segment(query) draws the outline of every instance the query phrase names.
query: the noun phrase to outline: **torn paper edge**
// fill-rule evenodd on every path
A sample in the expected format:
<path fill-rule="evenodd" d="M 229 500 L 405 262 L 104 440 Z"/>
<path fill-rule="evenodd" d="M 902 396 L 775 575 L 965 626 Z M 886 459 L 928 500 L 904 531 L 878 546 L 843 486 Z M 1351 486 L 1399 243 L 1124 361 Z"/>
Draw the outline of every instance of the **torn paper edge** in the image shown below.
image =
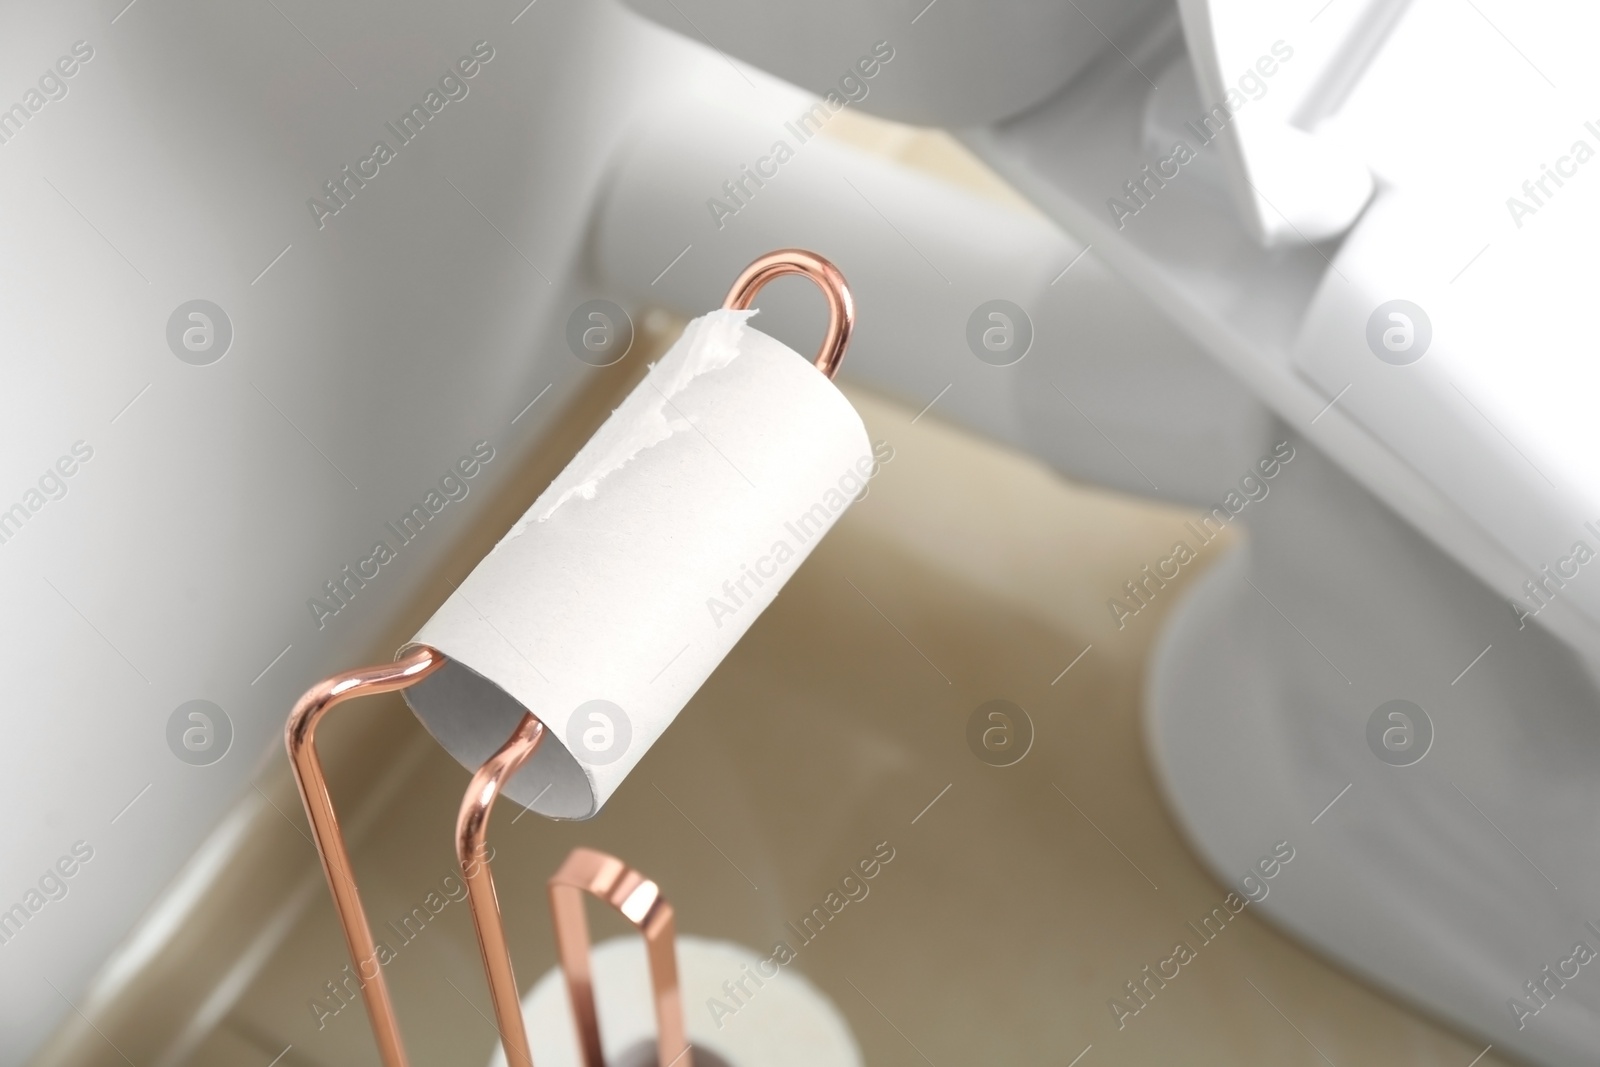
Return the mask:
<path fill-rule="evenodd" d="M 740 345 L 749 320 L 759 309 L 738 310 L 718 309 L 691 321 L 676 342 L 533 505 L 497 544 L 495 549 L 521 536 L 530 522 L 543 523 L 572 498 L 594 499 L 602 481 L 646 450 L 691 427 L 687 419 L 667 414 L 672 400 L 700 376 L 729 366 L 740 354 Z"/>

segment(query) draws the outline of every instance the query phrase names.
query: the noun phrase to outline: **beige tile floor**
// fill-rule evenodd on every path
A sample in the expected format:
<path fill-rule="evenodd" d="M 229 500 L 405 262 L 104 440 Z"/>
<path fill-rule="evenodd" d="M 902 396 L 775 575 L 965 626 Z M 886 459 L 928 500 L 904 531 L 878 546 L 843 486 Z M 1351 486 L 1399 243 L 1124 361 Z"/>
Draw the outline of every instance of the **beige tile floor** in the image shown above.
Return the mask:
<path fill-rule="evenodd" d="M 542 882 L 577 843 L 612 850 L 658 879 L 677 906 L 682 931 L 764 947 L 817 901 L 847 865 L 887 840 L 897 853 L 866 899 L 847 908 L 796 964 L 844 1011 L 871 1065 L 987 1064 L 1190 1065 L 1489 1067 L 1508 1062 L 1400 1004 L 1318 958 L 1248 910 L 1120 1031 L 1107 1003 L 1226 895 L 1182 840 L 1156 789 L 1140 736 L 1140 675 L 1170 598 L 1117 634 L 1103 604 L 1124 578 L 1166 548 L 1185 514 L 1064 483 L 1029 460 L 857 391 L 871 434 L 895 447 L 894 458 L 595 821 L 563 825 L 501 811 L 493 833 L 503 908 L 525 988 L 554 962 Z M 236 843 L 221 874 L 179 904 L 183 920 L 99 993 L 38 1063 L 238 1066 L 351 1067 L 378 1063 L 358 1005 L 318 1024 L 307 1002 L 345 965 L 344 949 L 284 762 L 279 758 L 230 822 Z M 450 825 L 468 774 L 439 751 L 397 701 L 380 699 L 341 715 L 325 731 L 325 749 L 371 913 L 380 922 L 411 910 L 452 868 Z M 388 969 L 416 1065 L 486 1063 L 495 1037 L 466 907 L 450 903 Z M 377 659 L 409 634 L 578 446 L 644 361 L 622 364 L 523 469 L 526 492 L 463 541 L 415 606 L 372 650 Z M 834 132 L 1002 197 L 1011 195 L 948 141 L 850 117 Z M 1012 699 L 1030 713 L 1037 740 L 1020 764 L 994 769 L 975 758 L 964 740 L 969 713 L 990 698 Z M 672 322 L 646 323 L 646 348 L 669 340 Z M 594 912 L 597 938 L 622 929 Z M 1275 889 L 1293 891 L 1292 862 Z"/>
<path fill-rule="evenodd" d="M 797 963 L 848 1017 L 871 1064 L 1065 1064 L 1091 1044 L 1081 1067 L 1118 1064 L 1467 1066 L 1482 1049 L 1321 961 L 1248 911 L 1120 1032 L 1106 1003 L 1226 894 L 1181 840 L 1156 791 L 1140 737 L 1140 671 L 1160 619 L 1116 635 L 1103 612 L 1107 592 L 1171 539 L 1178 512 L 1067 485 L 1029 461 L 859 392 L 854 395 L 874 437 L 892 443 L 895 457 L 596 821 L 562 825 L 502 812 L 493 839 L 510 934 L 525 986 L 554 962 L 542 881 L 576 843 L 612 850 L 657 878 L 678 906 L 681 930 L 765 947 L 819 898 L 847 865 L 887 839 L 897 852 L 865 900 L 849 907 Z M 194 942 L 175 957 L 175 978 L 138 989 L 143 1007 L 101 1021 L 139 1064 L 154 1062 L 173 1033 L 141 1034 L 141 1022 L 167 1017 L 187 978 L 212 991 L 232 965 L 236 988 L 183 1062 L 210 1067 L 262 1067 L 289 1044 L 282 1067 L 376 1064 L 364 1015 L 354 1006 L 318 1026 L 307 1001 L 345 964 L 342 942 L 309 847 L 277 812 L 262 812 L 261 845 L 220 898 L 201 902 Z M 342 803 L 360 809 L 359 791 L 372 794 L 354 855 L 377 920 L 404 914 L 451 870 L 450 824 L 468 775 L 433 746 L 404 708 L 374 700 L 372 708 L 328 727 Z M 485 1063 L 494 1038 L 467 910 L 451 903 L 389 968 L 416 1065 Z M 1036 724 L 1035 746 L 1015 767 L 991 768 L 973 757 L 963 736 L 970 711 L 996 696 L 1017 701 Z M 304 823 L 281 765 L 262 787 L 295 823 Z M 259 935 L 277 917 L 282 927 L 241 972 L 239 939 Z M 122 1062 L 90 1041 L 78 1063 Z M 1055 684 L 1051 680 L 1090 642 L 1096 647 Z M 1293 891 L 1293 863 L 1278 878 L 1279 891 Z"/>

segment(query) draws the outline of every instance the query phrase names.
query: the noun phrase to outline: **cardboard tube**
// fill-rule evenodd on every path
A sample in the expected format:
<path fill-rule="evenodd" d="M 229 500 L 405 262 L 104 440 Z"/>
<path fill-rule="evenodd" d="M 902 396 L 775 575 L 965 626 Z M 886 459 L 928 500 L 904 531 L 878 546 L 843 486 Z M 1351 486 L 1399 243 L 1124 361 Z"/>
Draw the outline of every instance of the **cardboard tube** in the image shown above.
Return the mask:
<path fill-rule="evenodd" d="M 406 646 L 430 645 L 446 655 L 448 664 L 404 695 L 434 737 L 468 769 L 478 768 L 515 728 L 526 708 L 546 724 L 548 740 L 506 786 L 503 795 L 551 818 L 580 819 L 594 816 L 872 476 L 877 463 L 859 415 L 811 361 L 747 324 L 753 311 L 717 310 L 691 322 L 677 342 L 525 514 Z"/>

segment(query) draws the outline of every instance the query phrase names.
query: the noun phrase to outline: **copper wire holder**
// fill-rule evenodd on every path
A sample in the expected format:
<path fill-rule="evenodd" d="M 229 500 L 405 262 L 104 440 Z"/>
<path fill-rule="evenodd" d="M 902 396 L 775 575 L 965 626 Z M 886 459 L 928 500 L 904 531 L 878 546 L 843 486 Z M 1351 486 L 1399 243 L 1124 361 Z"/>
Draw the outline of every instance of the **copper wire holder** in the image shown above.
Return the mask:
<path fill-rule="evenodd" d="M 392 662 L 338 673 L 313 685 L 294 706 L 285 729 L 286 747 L 379 1050 L 384 1067 L 410 1067 L 396 1014 L 315 743 L 316 729 L 328 712 L 347 700 L 403 690 L 426 679 L 448 662 L 443 652 L 420 645 Z M 582 897 L 588 891 L 616 908 L 640 929 L 646 940 L 657 1018 L 660 1067 L 692 1067 L 676 970 L 673 912 L 656 885 L 617 859 L 589 849 L 577 849 L 550 880 L 549 891 L 558 944 L 586 1067 L 604 1067 L 589 968 L 589 938 Z M 487 835 L 490 814 L 503 787 L 535 753 L 547 735 L 543 724 L 529 711 L 502 747 L 475 772 L 457 814 L 455 845 L 508 1067 L 534 1067 L 489 859 Z M 724 309 L 747 310 L 765 284 L 785 274 L 802 274 L 820 287 L 829 306 L 829 324 L 814 365 L 831 380 L 836 374 L 854 327 L 854 302 L 842 273 L 826 258 L 804 249 L 781 249 L 759 257 L 739 275 L 723 303 Z"/>
<path fill-rule="evenodd" d="M 587 893 L 609 904 L 641 931 L 645 941 L 657 1027 L 657 1067 L 693 1067 L 693 1057 L 687 1037 L 676 956 L 674 911 L 655 883 L 620 860 L 603 852 L 581 847 L 573 850 L 556 874 L 550 878 L 548 889 L 559 955 L 585 1067 L 605 1067 L 590 967 L 590 939 L 584 897 Z"/>

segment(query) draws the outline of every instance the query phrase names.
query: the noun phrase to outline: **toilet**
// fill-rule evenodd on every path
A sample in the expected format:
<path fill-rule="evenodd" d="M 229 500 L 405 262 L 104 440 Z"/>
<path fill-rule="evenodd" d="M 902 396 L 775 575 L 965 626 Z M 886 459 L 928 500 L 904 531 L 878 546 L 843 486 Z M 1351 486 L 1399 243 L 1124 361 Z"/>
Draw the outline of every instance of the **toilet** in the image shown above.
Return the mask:
<path fill-rule="evenodd" d="M 1393 993 L 1532 1063 L 1584 1064 L 1600 1035 L 1600 979 L 1586 980 L 1600 943 L 1600 866 L 1589 857 L 1600 799 L 1594 768 L 1600 747 L 1600 433 L 1589 409 L 1599 373 L 1585 356 L 1598 206 L 1581 173 L 1600 138 L 1582 119 L 1549 119 L 1548 84 L 1474 16 L 1434 3 L 1353 5 L 1338 13 L 1186 1 L 1123 9 L 1090 58 L 1057 58 L 1054 89 L 1033 100 L 988 100 L 968 69 L 907 102 L 884 91 L 855 107 L 950 129 L 1074 240 L 1050 265 L 1091 247 L 1076 284 L 1096 287 L 1098 270 L 1136 290 L 1178 329 L 1180 343 L 1128 335 L 1120 346 L 1095 336 L 1097 312 L 1078 308 L 1050 372 L 1015 364 L 1006 397 L 954 372 L 862 361 L 856 373 L 913 403 L 953 378 L 944 413 L 1044 458 L 1066 475 L 1192 507 L 1196 518 L 1173 531 L 1197 555 L 1208 550 L 1202 516 L 1229 516 L 1246 534 L 1169 615 L 1146 683 L 1146 739 L 1163 790 L 1192 844 L 1225 881 L 1277 841 L 1291 841 L 1306 867 L 1261 905 L 1276 924 Z M 723 39 L 732 53 L 825 94 L 826 47 L 810 69 L 748 26 Z M 1027 306 L 1048 301 L 1049 271 L 1015 252 L 985 263 L 993 292 Z M 1157 560 L 1106 605 L 1124 626 L 1188 557 Z M 1257 500 L 1236 482 L 1282 442 L 1295 455 Z M 1459 166 L 1459 147 L 1488 123 L 1504 138 L 1480 167 Z M 1004 32 L 964 23 L 955 11 L 938 27 L 974 37 L 973 54 L 1006 47 Z M 848 189 L 834 199 L 821 184 L 808 196 L 818 215 L 854 215 Z M 1007 9 L 1043 37 L 1065 30 L 1024 2 Z M 632 5 L 669 26 L 683 22 L 654 0 Z M 909 232 L 907 241 L 940 263 L 938 238 Z M 687 18 L 712 21 L 720 3 L 685 5 Z M 668 195 L 626 218 L 667 217 Z"/>
<path fill-rule="evenodd" d="M 1531 1063 L 1587 1063 L 1600 1029 L 1600 859 L 1591 856 L 1600 791 L 1600 433 L 1584 312 L 1592 295 L 1594 116 L 1553 114 L 1551 84 L 1577 83 L 1591 12 L 1523 55 L 1470 8 L 1434 0 L 1304 5 L 1182 0 L 874 7 L 824 0 L 800 8 L 713 0 L 610 0 L 512 9 L 491 20 L 414 3 L 391 32 L 360 13 L 138 4 L 86 21 L 69 8 L 29 14 L 0 39 L 0 67 L 51 76 L 25 120 L 0 127 L 4 335 L 14 390 L 0 462 L 0 555 L 14 661 L 18 718 L 0 799 L 16 811 L 51 795 L 51 817 L 21 826 L 0 858 L 0 884 L 25 890 L 72 856 L 75 923 L 57 903 L 0 935 L 0 1025 L 20 1063 L 74 1010 L 133 974 L 157 932 L 181 929 L 185 893 L 225 849 L 249 778 L 198 754 L 170 773 L 195 701 L 224 712 L 216 757 L 257 764 L 276 751 L 296 684 L 386 654 L 422 620 L 393 613 L 450 588 L 435 570 L 447 549 L 494 517 L 515 456 L 561 437 L 561 415 L 585 400 L 585 355 L 559 351 L 594 302 L 699 315 L 756 254 L 785 245 L 824 248 L 852 281 L 862 313 L 842 377 L 1037 458 L 1067 478 L 1179 506 L 1171 550 L 1084 597 L 1103 602 L 1107 636 L 1163 621 L 1144 695 L 1147 748 L 1162 790 L 1194 849 L 1225 884 L 1283 841 L 1296 861 L 1259 907 L 1276 926 L 1400 999 Z M 947 129 L 1011 186 L 1007 203 L 850 147 L 856 114 Z M 477 476 L 396 550 L 403 561 L 338 597 L 340 576 L 463 456 Z M 763 297 L 759 326 L 802 352 L 816 347 L 817 295 L 781 282 Z M 1192 566 L 1204 571 L 1181 598 L 1165 584 Z"/>

